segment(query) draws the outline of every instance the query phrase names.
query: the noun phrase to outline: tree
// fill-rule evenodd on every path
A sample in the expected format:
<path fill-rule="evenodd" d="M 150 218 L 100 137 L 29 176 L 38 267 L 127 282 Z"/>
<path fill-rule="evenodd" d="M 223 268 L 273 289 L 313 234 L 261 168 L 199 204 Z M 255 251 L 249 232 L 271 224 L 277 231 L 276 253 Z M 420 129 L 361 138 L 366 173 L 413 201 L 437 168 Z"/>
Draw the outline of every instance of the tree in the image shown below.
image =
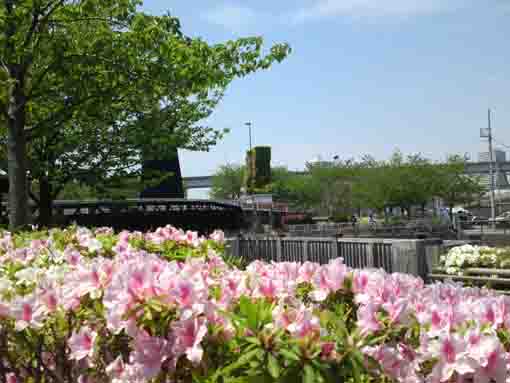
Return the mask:
<path fill-rule="evenodd" d="M 352 208 L 352 189 L 355 171 L 355 162 L 350 160 L 333 163 L 326 163 L 308 164 L 306 174 L 296 174 L 283 177 L 273 185 L 278 191 L 279 198 L 288 202 L 297 207 L 314 210 L 320 214 L 332 215 L 340 212 L 345 213 Z"/>
<path fill-rule="evenodd" d="M 211 198 L 220 199 L 238 199 L 241 195 L 246 182 L 246 168 L 244 165 L 232 164 L 227 164 L 220 167 L 213 176 L 212 181 L 212 186 L 210 194 Z M 294 179 L 299 179 L 302 177 L 292 174 L 285 166 L 271 167 L 271 182 L 264 190 L 265 193 L 269 193 L 273 195 L 273 199 L 288 202 L 294 201 L 295 197 L 293 190 Z"/>
<path fill-rule="evenodd" d="M 436 175 L 437 191 L 437 196 L 440 197 L 449 209 L 451 217 L 453 208 L 457 205 L 468 204 L 479 198 L 484 191 L 479 179 L 465 174 L 465 168 L 467 160 L 464 156 L 452 155 L 448 157 L 447 162 L 438 166 Z"/>
<path fill-rule="evenodd" d="M 51 212 L 51 200 L 67 182 L 78 182 L 92 185 L 116 174 L 120 176 L 133 173 L 139 164 L 141 152 L 151 150 L 162 155 L 178 146 L 199 150 L 208 150 L 224 133 L 198 124 L 209 115 L 220 100 L 226 87 L 234 79 L 268 67 L 275 61 L 280 61 L 290 52 L 287 45 L 274 45 L 268 55 L 262 55 L 262 39 L 247 38 L 214 45 L 182 35 L 178 19 L 167 15 L 159 17 L 151 16 L 136 11 L 141 2 L 134 0 L 3 0 L 0 4 L 0 123 L 8 161 L 10 222 L 11 228 L 27 224 L 27 170 L 38 182 L 40 192 L 32 197 L 40 202 L 42 211 Z"/>
<path fill-rule="evenodd" d="M 437 190 L 435 175 L 437 166 L 419 154 L 404 155 L 397 149 L 387 161 L 379 161 L 367 156 L 360 162 L 359 176 L 354 188 L 354 195 L 359 204 L 380 211 L 389 208 L 400 207 L 406 210 L 410 218 L 411 206 L 421 206 L 423 210 L 425 206 L 435 195 Z"/>
<path fill-rule="evenodd" d="M 234 164 L 227 164 L 220 167 L 217 172 L 213 176 L 212 181 L 212 185 L 210 193 L 210 197 L 214 199 L 228 199 L 235 200 L 240 198 L 243 188 L 245 177 L 245 166 Z"/>

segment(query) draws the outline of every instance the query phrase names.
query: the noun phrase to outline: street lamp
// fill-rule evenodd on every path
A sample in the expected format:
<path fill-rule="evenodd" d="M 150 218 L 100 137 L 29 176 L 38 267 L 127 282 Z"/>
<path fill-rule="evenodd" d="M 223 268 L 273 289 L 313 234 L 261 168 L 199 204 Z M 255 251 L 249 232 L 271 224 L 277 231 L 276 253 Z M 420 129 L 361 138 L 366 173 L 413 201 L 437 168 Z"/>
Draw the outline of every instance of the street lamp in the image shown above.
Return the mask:
<path fill-rule="evenodd" d="M 252 122 L 246 122 L 244 125 L 248 127 L 249 137 L 249 166 L 252 167 L 252 160 L 253 162 L 252 153 L 252 132 L 251 130 L 252 126 Z M 257 231 L 258 227 L 258 218 L 257 207 L 256 196 L 254 199 L 252 196 L 252 200 L 253 204 L 252 206 L 255 218 L 255 231 Z M 251 196 L 252 192 L 252 191 L 250 187 L 248 185 L 248 192 Z"/>
<path fill-rule="evenodd" d="M 251 122 L 247 122 L 244 124 L 248 127 L 249 133 L 249 147 L 251 153 L 252 147 L 252 137 L 251 132 L 252 124 Z"/>

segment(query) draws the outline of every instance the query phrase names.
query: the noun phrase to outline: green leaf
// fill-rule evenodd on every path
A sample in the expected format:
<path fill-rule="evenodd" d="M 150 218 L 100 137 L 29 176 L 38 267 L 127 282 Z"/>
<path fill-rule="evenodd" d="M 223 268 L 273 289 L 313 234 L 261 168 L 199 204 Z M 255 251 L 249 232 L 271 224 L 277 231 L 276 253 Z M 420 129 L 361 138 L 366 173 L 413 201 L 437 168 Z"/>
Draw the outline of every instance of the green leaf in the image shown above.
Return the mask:
<path fill-rule="evenodd" d="M 262 350 L 260 349 L 255 349 L 241 355 L 237 361 L 229 365 L 222 369 L 218 369 L 216 373 L 212 376 L 212 382 L 216 382 L 220 376 L 227 376 L 234 371 L 239 368 L 249 363 L 253 359 L 261 356 Z"/>
<path fill-rule="evenodd" d="M 280 368 L 278 360 L 272 355 L 274 354 L 269 353 L 267 363 L 268 361 L 268 371 L 271 376 L 275 379 L 277 379 L 280 375 Z"/>
<path fill-rule="evenodd" d="M 299 362 L 300 360 L 300 359 L 299 355 L 292 351 L 286 349 L 282 349 L 278 351 L 278 352 L 288 360 L 296 361 Z"/>
<path fill-rule="evenodd" d="M 305 383 L 316 383 L 315 378 L 315 372 L 311 365 L 305 365 L 304 370 L 302 382 Z"/>

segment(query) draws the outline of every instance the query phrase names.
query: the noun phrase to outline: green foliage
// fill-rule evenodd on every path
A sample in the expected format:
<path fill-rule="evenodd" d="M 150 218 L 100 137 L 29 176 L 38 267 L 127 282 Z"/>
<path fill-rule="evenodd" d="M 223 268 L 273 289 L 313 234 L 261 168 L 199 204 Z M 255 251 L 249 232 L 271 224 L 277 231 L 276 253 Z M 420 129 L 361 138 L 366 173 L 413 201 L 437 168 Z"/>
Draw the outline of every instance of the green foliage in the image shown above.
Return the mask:
<path fill-rule="evenodd" d="M 241 298 L 237 308 L 230 315 L 236 334 L 231 340 L 228 348 L 221 353 L 226 363 L 211 375 L 197 380 L 204 383 L 225 382 L 270 382 L 275 383 L 308 382 L 318 382 L 331 383 L 340 381 L 365 382 L 371 381 L 360 348 L 363 344 L 362 337 L 354 331 L 352 296 L 340 297 L 341 293 L 337 298 L 332 298 L 321 307 L 321 325 L 330 332 L 332 347 L 330 358 L 321 358 L 322 349 L 313 336 L 301 339 L 293 338 L 285 331 L 272 328 L 272 312 L 275 306 L 265 299 L 252 300 L 246 297 Z M 306 286 L 301 286 L 301 290 L 306 290 Z"/>
<path fill-rule="evenodd" d="M 258 192 L 263 192 L 270 188 L 271 178 L 271 148 L 269 147 L 258 146 L 247 152 L 247 160 L 246 187 L 251 193 Z"/>
<path fill-rule="evenodd" d="M 347 214 L 335 214 L 332 218 L 333 222 L 340 223 L 350 222 L 351 220 L 351 216 Z"/>
<path fill-rule="evenodd" d="M 484 189 L 477 178 L 464 174 L 466 159 L 457 155 L 449 157 L 446 163 L 439 166 L 436 176 L 438 186 L 437 191 L 437 195 L 445 201 L 446 205 L 452 208 L 457 205 L 468 204 L 472 202 L 483 193 Z"/>
<path fill-rule="evenodd" d="M 321 162 L 309 164 L 306 174 L 289 176 L 277 186 L 280 194 L 285 196 L 286 200 L 303 209 L 312 209 L 317 214 L 333 216 L 349 216 L 360 207 L 381 211 L 387 208 L 400 207 L 409 211 L 412 206 L 423 207 L 434 198 L 440 197 L 450 206 L 469 203 L 478 197 L 483 190 L 478 179 L 464 174 L 466 160 L 459 156 L 450 156 L 446 163 L 434 163 L 420 154 L 404 155 L 397 149 L 388 161 L 378 161 L 367 155 L 359 161 L 352 160 L 332 162 Z"/>
<path fill-rule="evenodd" d="M 137 0 L 83 0 L 70 2 L 54 0 L 23 0 L 17 2 L 14 10 L 8 1 L 0 4 L 0 132 L 4 142 L 8 137 L 27 157 L 15 160 L 25 162 L 33 178 L 48 178 L 50 185 L 50 197 L 55 198 L 67 182 L 77 182 L 95 187 L 115 175 L 138 174 L 142 153 L 164 158 L 178 147 L 194 150 L 207 150 L 227 132 L 202 125 L 202 121 L 210 116 L 229 84 L 235 79 L 269 67 L 274 63 L 282 61 L 291 51 L 286 44 L 276 44 L 264 55 L 262 37 L 249 37 L 212 45 L 199 38 L 184 36 L 178 19 L 170 15 L 154 16 L 138 11 L 141 2 Z M 17 134 L 7 134 L 16 130 L 26 132 L 26 140 Z M 15 102 L 18 114 L 8 116 Z"/>
<path fill-rule="evenodd" d="M 210 193 L 210 197 L 214 199 L 230 199 L 234 200 L 238 199 L 241 195 L 243 187 L 245 174 L 245 167 L 241 165 L 231 164 L 227 164 L 222 166 L 221 166 L 213 176 L 212 181 L 212 185 Z"/>
<path fill-rule="evenodd" d="M 246 180 L 246 166 L 235 164 L 227 164 L 221 166 L 212 177 L 212 186 L 210 194 L 211 198 L 218 199 L 237 199 L 241 196 Z M 271 182 L 263 187 L 259 188 L 252 188 L 250 192 L 264 194 L 272 194 L 274 200 L 288 201 L 292 199 L 290 188 L 290 183 L 294 177 L 286 167 L 276 167 L 271 169 Z"/>

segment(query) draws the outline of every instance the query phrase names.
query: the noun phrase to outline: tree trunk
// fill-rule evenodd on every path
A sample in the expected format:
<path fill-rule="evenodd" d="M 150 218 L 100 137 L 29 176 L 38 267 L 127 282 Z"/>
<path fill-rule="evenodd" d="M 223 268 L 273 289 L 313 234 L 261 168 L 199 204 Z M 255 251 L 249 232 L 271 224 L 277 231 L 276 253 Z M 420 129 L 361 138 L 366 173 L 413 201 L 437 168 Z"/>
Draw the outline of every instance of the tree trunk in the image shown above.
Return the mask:
<path fill-rule="evenodd" d="M 39 201 L 40 199 L 39 208 L 39 220 L 38 222 L 41 227 L 49 227 L 52 222 L 52 194 L 51 185 L 49 181 L 47 176 L 41 176 L 39 179 L 39 186 L 40 190 Z"/>
<path fill-rule="evenodd" d="M 9 211 L 9 226 L 11 230 L 22 227 L 28 224 L 28 201 L 27 178 L 26 153 L 25 116 L 25 98 L 23 92 L 23 79 L 21 75 L 16 75 L 16 83 L 11 91 L 8 109 L 7 125 L 8 129 L 7 145 L 8 167 L 9 193 L 8 201 Z M 17 69 L 14 69 L 15 74 Z"/>

